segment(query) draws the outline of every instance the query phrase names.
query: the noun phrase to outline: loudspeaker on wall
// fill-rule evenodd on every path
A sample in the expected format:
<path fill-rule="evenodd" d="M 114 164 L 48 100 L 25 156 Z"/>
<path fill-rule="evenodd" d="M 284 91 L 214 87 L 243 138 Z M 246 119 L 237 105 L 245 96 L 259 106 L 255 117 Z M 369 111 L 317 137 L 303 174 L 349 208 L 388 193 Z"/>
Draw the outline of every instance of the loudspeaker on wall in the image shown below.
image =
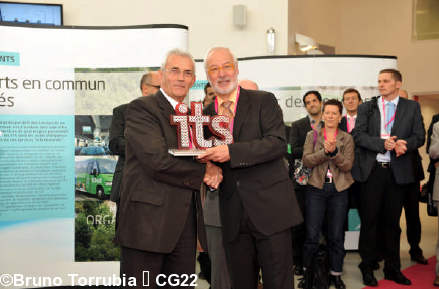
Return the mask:
<path fill-rule="evenodd" d="M 238 4 L 240 5 L 234 5 L 233 8 L 233 25 L 238 28 L 242 28 L 246 26 L 247 19 L 246 12 L 246 6 L 242 4 Z"/>

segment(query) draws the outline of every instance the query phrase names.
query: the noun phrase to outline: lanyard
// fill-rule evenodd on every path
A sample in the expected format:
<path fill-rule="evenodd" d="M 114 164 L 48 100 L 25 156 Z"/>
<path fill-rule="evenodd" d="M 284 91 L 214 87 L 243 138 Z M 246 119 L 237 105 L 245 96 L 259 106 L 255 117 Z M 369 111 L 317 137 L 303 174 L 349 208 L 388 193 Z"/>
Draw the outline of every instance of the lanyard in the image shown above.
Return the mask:
<path fill-rule="evenodd" d="M 396 107 L 395 110 L 394 114 L 387 124 L 384 124 L 384 127 L 387 132 L 387 128 L 390 123 L 395 119 L 396 111 Z M 383 112 L 384 118 L 384 123 L 386 120 L 386 116 L 385 103 L 383 97 L 382 99 Z"/>
<path fill-rule="evenodd" d="M 326 130 L 324 127 L 323 130 L 325 141 L 327 141 L 327 137 Z M 338 132 L 338 127 L 334 136 L 335 138 L 337 136 Z"/>
<path fill-rule="evenodd" d="M 236 117 L 236 113 L 237 105 L 240 93 L 240 86 L 238 85 L 236 100 L 236 102 L 234 110 L 234 114 Z M 216 113 L 218 113 L 218 109 L 219 105 L 218 101 L 218 97 L 216 97 L 215 100 L 215 109 Z M 230 131 L 233 132 L 234 118 L 231 119 L 230 127 Z"/>

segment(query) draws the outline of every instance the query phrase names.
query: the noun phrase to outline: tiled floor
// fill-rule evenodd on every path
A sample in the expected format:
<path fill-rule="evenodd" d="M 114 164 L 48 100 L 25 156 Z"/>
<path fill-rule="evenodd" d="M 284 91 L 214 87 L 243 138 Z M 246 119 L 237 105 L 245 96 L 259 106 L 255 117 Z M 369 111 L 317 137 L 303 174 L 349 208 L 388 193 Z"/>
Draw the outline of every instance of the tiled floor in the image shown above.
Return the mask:
<path fill-rule="evenodd" d="M 424 252 L 424 256 L 428 258 L 435 255 L 436 244 L 438 237 L 438 223 L 436 217 L 429 217 L 426 212 L 426 204 L 420 204 L 420 210 L 422 226 L 422 234 L 421 247 Z M 365 287 L 362 282 L 362 276 L 360 271 L 357 267 L 360 261 L 359 254 L 353 251 L 347 253 L 344 262 L 344 271 L 342 278 L 348 289 L 359 289 Z M 405 217 L 403 212 L 401 220 L 401 226 L 402 230 L 401 237 L 401 258 L 402 270 L 416 263 L 411 261 L 408 251 L 409 247 L 407 241 L 405 229 Z M 198 289 L 208 289 L 209 287 L 208 283 L 204 280 L 198 280 Z M 384 278 L 382 270 L 375 271 L 375 276 L 378 280 Z M 422 288 L 416 288 L 415 283 L 411 286 L 407 286 L 407 289 L 424 289 Z M 432 272 L 432 278 L 431 282 L 433 282 L 435 276 L 435 272 Z M 296 289 L 297 287 L 298 278 L 296 278 Z M 198 263 L 197 264 L 197 273 L 199 272 Z M 381 267 L 384 265 L 381 262 Z"/>

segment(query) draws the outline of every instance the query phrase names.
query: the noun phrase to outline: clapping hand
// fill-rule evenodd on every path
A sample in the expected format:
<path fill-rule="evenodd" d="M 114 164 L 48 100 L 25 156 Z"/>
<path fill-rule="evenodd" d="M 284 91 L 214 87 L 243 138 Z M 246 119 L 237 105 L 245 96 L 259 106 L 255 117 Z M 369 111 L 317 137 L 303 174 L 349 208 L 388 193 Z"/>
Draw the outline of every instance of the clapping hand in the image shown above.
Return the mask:
<path fill-rule="evenodd" d="M 335 137 L 331 140 L 325 140 L 324 144 L 325 154 L 330 154 L 336 149 L 336 145 L 337 141 Z"/>

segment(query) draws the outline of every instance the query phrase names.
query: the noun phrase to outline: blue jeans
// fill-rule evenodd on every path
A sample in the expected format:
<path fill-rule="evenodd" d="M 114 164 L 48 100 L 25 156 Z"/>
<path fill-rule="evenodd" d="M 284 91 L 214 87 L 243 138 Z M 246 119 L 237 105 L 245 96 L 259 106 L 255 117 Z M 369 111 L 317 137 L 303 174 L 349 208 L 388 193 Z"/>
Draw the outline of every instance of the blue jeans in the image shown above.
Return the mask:
<path fill-rule="evenodd" d="M 346 212 L 348 204 L 348 197 L 347 190 L 338 192 L 333 183 L 324 183 L 322 190 L 308 184 L 306 195 L 306 217 L 307 237 L 304 246 L 303 264 L 306 266 L 309 260 L 318 249 L 319 245 L 319 241 L 323 220 L 325 216 L 325 211 L 327 211 L 328 225 L 328 240 L 329 260 L 331 273 L 338 275 L 343 271 L 344 247 L 344 227 L 346 216 Z"/>

